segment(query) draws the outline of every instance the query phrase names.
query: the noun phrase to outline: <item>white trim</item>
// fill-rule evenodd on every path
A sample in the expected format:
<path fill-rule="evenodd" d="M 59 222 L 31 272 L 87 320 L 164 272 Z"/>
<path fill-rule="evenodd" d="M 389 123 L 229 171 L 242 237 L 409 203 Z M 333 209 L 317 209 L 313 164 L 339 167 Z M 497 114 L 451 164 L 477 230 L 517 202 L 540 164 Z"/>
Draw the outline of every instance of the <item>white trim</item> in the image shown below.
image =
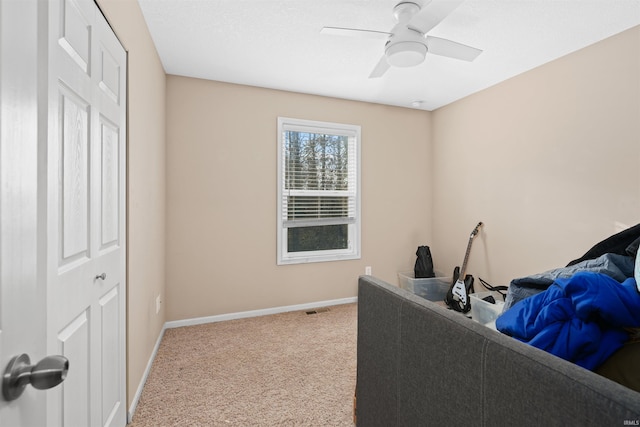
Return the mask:
<path fill-rule="evenodd" d="M 272 308 L 225 314 L 205 317 L 166 322 L 165 327 L 166 329 L 210 323 L 231 320 L 275 314 L 296 311 L 306 310 L 315 308 L 339 305 L 353 303 L 357 302 L 357 297 L 352 297 L 348 298 L 338 299 L 302 304 L 277 307 Z"/>
<path fill-rule="evenodd" d="M 131 423 L 145 384 L 146 382 L 157 354 L 163 337 L 166 329 L 167 329 L 166 323 L 165 323 L 158 337 L 155 345 L 149 360 L 142 378 L 133 399 L 127 415 L 127 424 Z"/>

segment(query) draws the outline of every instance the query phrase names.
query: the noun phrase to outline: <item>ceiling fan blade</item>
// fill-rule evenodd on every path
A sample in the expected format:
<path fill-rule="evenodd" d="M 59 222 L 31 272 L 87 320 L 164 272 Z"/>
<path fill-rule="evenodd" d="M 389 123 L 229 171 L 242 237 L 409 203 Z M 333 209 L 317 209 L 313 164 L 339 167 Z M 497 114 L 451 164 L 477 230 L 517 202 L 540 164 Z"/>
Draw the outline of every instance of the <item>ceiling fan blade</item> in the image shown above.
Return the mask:
<path fill-rule="evenodd" d="M 320 32 L 323 34 L 335 35 L 344 36 L 354 36 L 356 37 L 382 40 L 386 40 L 391 34 L 391 33 L 372 30 L 358 29 L 335 27 L 328 27 L 324 26 Z"/>
<path fill-rule="evenodd" d="M 446 39 L 431 36 L 427 36 L 427 48 L 428 52 L 433 54 L 452 58 L 470 62 L 476 59 L 482 52 L 482 50 L 469 46 Z"/>
<path fill-rule="evenodd" d="M 383 55 L 378 63 L 373 70 L 369 76 L 369 78 L 378 78 L 384 75 L 386 72 L 390 67 L 389 63 L 387 62 L 386 57 L 387 56 Z"/>
<path fill-rule="evenodd" d="M 465 0 L 434 0 L 426 6 L 422 8 L 411 20 L 408 24 L 408 27 L 415 29 L 424 34 L 426 34 L 443 20 Z"/>

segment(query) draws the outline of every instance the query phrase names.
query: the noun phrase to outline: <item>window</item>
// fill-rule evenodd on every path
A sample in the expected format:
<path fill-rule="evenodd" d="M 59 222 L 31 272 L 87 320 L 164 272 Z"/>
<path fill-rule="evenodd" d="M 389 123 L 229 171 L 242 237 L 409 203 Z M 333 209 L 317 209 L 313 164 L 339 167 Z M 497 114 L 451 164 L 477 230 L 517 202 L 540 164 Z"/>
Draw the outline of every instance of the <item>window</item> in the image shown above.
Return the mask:
<path fill-rule="evenodd" d="M 360 195 L 359 158 L 360 126 L 292 119 L 279 117 L 278 122 L 278 264 L 285 264 L 353 259 L 360 259 Z"/>

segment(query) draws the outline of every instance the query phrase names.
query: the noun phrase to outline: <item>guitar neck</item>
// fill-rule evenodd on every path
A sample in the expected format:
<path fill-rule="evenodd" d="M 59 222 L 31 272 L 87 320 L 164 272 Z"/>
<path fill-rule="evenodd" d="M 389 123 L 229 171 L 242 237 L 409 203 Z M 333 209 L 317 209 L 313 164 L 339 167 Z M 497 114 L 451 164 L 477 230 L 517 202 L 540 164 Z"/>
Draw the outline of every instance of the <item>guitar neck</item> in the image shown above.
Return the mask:
<path fill-rule="evenodd" d="M 463 263 L 459 273 L 458 280 L 463 281 L 466 273 L 467 264 L 472 244 L 473 239 L 477 234 L 480 227 L 484 224 L 481 222 L 479 222 L 470 235 L 465 255 Z"/>
<path fill-rule="evenodd" d="M 467 264 L 471 248 L 472 242 L 474 236 L 471 236 L 469 239 L 463 263 L 459 273 L 459 280 L 464 281 L 464 279 L 466 272 Z"/>

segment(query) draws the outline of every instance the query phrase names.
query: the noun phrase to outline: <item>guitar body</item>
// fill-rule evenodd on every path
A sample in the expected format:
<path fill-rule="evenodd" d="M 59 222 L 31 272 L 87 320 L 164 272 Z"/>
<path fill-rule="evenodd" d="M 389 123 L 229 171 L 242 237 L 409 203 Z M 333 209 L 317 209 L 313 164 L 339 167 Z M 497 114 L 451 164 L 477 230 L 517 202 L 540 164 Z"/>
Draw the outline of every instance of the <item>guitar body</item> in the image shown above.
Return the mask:
<path fill-rule="evenodd" d="M 466 275 L 463 280 L 459 278 L 460 267 L 456 266 L 454 270 L 452 283 L 447 293 L 445 300 L 446 304 L 453 309 L 465 313 L 469 312 L 471 307 L 468 295 L 474 292 L 474 279 L 472 275 Z"/>
<path fill-rule="evenodd" d="M 473 276 L 469 275 L 465 275 L 468 259 L 470 252 L 473 239 L 477 234 L 483 223 L 479 222 L 471 233 L 470 236 L 462 268 L 455 267 L 453 274 L 453 280 L 445 298 L 445 302 L 450 309 L 465 313 L 471 309 L 469 294 L 473 292 Z"/>

